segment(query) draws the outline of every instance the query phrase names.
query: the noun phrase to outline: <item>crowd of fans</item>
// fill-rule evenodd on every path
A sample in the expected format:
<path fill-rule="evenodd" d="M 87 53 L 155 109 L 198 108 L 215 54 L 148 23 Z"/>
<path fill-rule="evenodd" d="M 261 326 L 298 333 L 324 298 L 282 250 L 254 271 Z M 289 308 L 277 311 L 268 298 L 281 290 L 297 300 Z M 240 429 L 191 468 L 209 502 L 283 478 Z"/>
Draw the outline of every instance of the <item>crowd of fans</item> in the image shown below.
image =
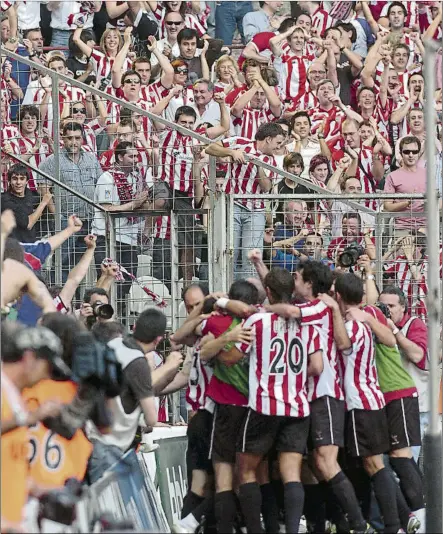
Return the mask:
<path fill-rule="evenodd" d="M 19 530 L 26 498 L 63 485 L 71 477 L 94 483 L 128 448 L 137 446 L 137 428 L 142 414 L 146 428 L 168 422 L 166 396 L 187 386 L 187 402 L 194 415 L 188 428 L 190 487 L 176 532 L 194 532 L 203 520 L 215 523 L 218 532 L 232 532 L 241 511 L 248 532 L 261 532 L 261 514 L 267 532 L 279 532 L 279 513 L 285 513 L 286 532 L 297 532 L 302 514 L 312 532 L 324 532 L 326 521 L 355 532 L 369 532 L 369 523 L 385 532 L 418 531 L 424 507 L 422 485 L 416 462 L 428 415 L 426 306 L 428 266 L 424 193 L 427 185 L 426 143 L 435 144 L 435 191 L 442 194 L 442 50 L 435 55 L 437 87 L 432 103 L 425 102 L 424 41 L 442 39 L 442 1 L 289 2 L 212 1 L 1 1 L 1 130 L 2 362 L 2 464 L 11 476 L 2 474 L 2 523 Z M 234 282 L 228 295 L 208 294 L 210 226 L 220 227 L 210 212 L 212 192 L 221 200 L 234 196 L 228 227 L 219 229 L 232 237 Z M 171 317 L 160 311 L 180 278 L 187 319 L 162 347 Z M 82 376 L 84 359 L 91 353 L 117 371 Z M 143 304 L 129 338 L 126 334 L 136 287 L 142 288 Z M 424 105 L 436 111 L 436 129 L 429 140 L 425 132 Z M 309 474 L 300 472 L 309 434 L 314 455 Z M 382 454 L 387 454 L 401 486 L 383 465 Z M 358 465 L 337 455 L 345 445 L 350 457 L 363 459 Z M 32 67 L 8 55 L 8 50 L 32 61 Z M 216 158 L 216 177 L 210 170 L 210 157 Z M 85 83 L 90 90 L 80 89 L 70 78 Z M 372 490 L 380 507 L 370 505 Z M 149 257 L 148 272 L 141 259 Z"/>

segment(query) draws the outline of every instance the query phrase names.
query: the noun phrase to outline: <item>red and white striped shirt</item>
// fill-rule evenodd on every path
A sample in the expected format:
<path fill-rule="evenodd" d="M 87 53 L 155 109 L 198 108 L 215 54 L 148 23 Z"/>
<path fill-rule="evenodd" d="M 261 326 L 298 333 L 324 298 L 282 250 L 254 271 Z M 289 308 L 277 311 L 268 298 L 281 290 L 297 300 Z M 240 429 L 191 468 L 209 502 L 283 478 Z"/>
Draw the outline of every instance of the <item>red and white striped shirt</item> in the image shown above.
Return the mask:
<path fill-rule="evenodd" d="M 139 100 L 135 102 L 129 102 L 124 95 L 123 88 L 114 89 L 112 86 L 108 86 L 105 91 L 107 93 L 120 99 L 124 102 L 128 102 L 144 111 L 149 111 L 150 107 L 150 103 L 146 101 L 140 96 Z M 108 122 L 113 124 L 120 122 L 120 114 L 122 106 L 108 100 L 107 105 Z M 143 116 L 142 121 L 142 127 L 143 131 L 146 135 L 151 132 L 151 122 L 147 116 Z"/>
<path fill-rule="evenodd" d="M 420 33 L 422 34 L 426 32 L 433 20 L 432 18 L 431 11 L 429 6 L 425 6 L 418 9 L 418 14 Z M 440 23 L 437 29 L 433 36 L 433 40 L 442 41 L 442 28 Z"/>
<path fill-rule="evenodd" d="M 295 112 L 301 110 L 307 110 L 311 109 L 318 108 L 319 104 L 317 96 L 310 90 L 305 90 L 305 92 L 294 101 L 290 108 L 287 109 L 288 112 Z"/>
<path fill-rule="evenodd" d="M 185 28 L 195 29 L 198 33 L 201 38 L 206 32 L 204 27 L 196 16 L 190 13 L 185 13 L 184 18 Z M 153 14 L 158 23 L 159 33 L 159 38 L 162 39 L 166 37 L 166 31 L 164 25 L 164 20 L 166 13 L 166 8 L 158 3 L 157 7 Z"/>
<path fill-rule="evenodd" d="M 170 240 L 171 232 L 171 220 L 170 216 L 158 216 L 155 221 L 153 230 L 152 237 L 160 239 Z"/>
<path fill-rule="evenodd" d="M 351 348 L 346 351 L 342 351 L 345 369 L 344 374 L 344 388 L 347 412 L 354 409 L 365 410 L 377 410 L 382 409 L 385 405 L 384 397 L 379 385 L 375 357 L 375 350 L 372 331 L 369 325 L 356 321 L 346 321 L 346 328 L 351 344 Z"/>
<path fill-rule="evenodd" d="M 249 162 L 245 164 L 230 163 L 226 180 L 224 186 L 225 192 L 229 194 L 259 194 L 264 192 L 261 188 L 257 177 L 259 169 L 255 164 Z M 236 150 L 240 150 L 246 154 L 253 156 L 271 165 L 276 166 L 276 162 L 273 156 L 269 156 L 262 153 L 257 149 L 256 143 L 244 138 L 233 137 L 222 141 L 223 146 Z M 240 199 L 236 202 L 249 210 L 264 210 L 264 200 L 255 199 Z M 272 180 L 276 177 L 272 171 L 268 177 Z"/>
<path fill-rule="evenodd" d="M 20 134 L 18 137 L 11 141 L 11 145 L 16 155 L 26 155 L 33 154 L 28 161 L 32 166 L 38 167 L 52 152 L 51 148 L 46 142 L 42 142 L 38 151 L 34 152 L 38 137 L 32 138 L 24 137 Z M 28 186 L 32 191 L 36 191 L 37 189 L 36 185 L 39 177 L 38 173 L 31 171 Z"/>
<path fill-rule="evenodd" d="M 186 392 L 186 399 L 189 410 L 196 411 L 202 409 L 207 409 L 212 412 L 213 402 L 207 395 L 207 393 L 209 382 L 213 374 L 213 368 L 205 362 L 200 359 L 200 340 L 198 340 L 192 350 L 192 359 L 188 385 Z"/>
<path fill-rule="evenodd" d="M 59 105 L 60 113 L 62 113 L 65 102 L 67 103 L 71 103 L 79 101 L 85 103 L 85 95 L 84 91 L 75 87 L 67 85 L 61 89 L 66 93 L 66 100 L 59 92 Z M 47 110 L 48 108 L 47 116 L 44 122 L 43 126 L 46 128 L 52 133 L 53 106 L 52 99 L 52 95 L 49 95 L 47 102 Z M 40 106 L 45 95 L 45 89 L 41 88 L 36 91 L 34 98 L 34 105 Z"/>
<path fill-rule="evenodd" d="M 107 55 L 100 51 L 94 49 L 90 57 L 93 63 L 96 76 L 98 84 L 104 78 L 110 78 L 112 69 L 115 59 L 115 58 Z M 131 68 L 131 61 L 127 58 L 125 58 L 122 68 L 122 74 Z"/>
<path fill-rule="evenodd" d="M 308 385 L 308 400 L 311 402 L 319 398 L 327 395 L 342 401 L 344 397 L 340 381 L 337 350 L 334 338 L 332 312 L 320 299 L 314 299 L 313 301 L 298 305 L 301 313 L 301 324 L 313 326 L 317 328 L 320 336 L 320 342 L 322 350 L 324 368 L 321 375 L 309 378 Z"/>
<path fill-rule="evenodd" d="M 311 134 L 315 135 L 319 126 L 325 121 L 324 137 L 327 140 L 337 135 L 341 130 L 341 123 L 345 120 L 346 116 L 342 110 L 336 106 L 334 106 L 328 111 L 318 107 L 307 110 L 311 120 Z"/>
<path fill-rule="evenodd" d="M 306 91 L 307 73 L 309 67 L 312 62 L 313 57 L 306 56 L 298 57 L 291 52 L 284 55 L 273 63 L 279 75 L 279 80 L 280 94 L 283 100 L 292 99 L 297 99 L 303 96 Z"/>
<path fill-rule="evenodd" d="M 174 130 L 164 130 L 159 136 L 159 157 L 160 161 L 159 180 L 164 181 L 169 185 L 172 190 L 176 190 L 188 194 L 191 198 L 194 192 L 193 183 L 193 168 L 194 156 L 192 148 L 196 145 L 193 138 L 184 135 Z"/>
<path fill-rule="evenodd" d="M 92 152 L 97 154 L 97 145 L 96 136 L 104 130 L 104 127 L 101 126 L 98 119 L 95 119 L 83 124 L 83 149 L 88 152 Z"/>
<path fill-rule="evenodd" d="M 236 136 L 245 138 L 251 140 L 253 140 L 258 129 L 261 125 L 276 120 L 276 118 L 269 108 L 265 109 L 258 109 L 244 108 L 241 118 L 234 118 L 233 123 L 235 130 Z"/>
<path fill-rule="evenodd" d="M 310 413 L 310 409 L 307 394 L 307 369 L 309 356 L 321 350 L 319 332 L 312 326 L 300 326 L 298 321 L 285 319 L 273 313 L 257 313 L 245 320 L 244 327 L 251 327 L 255 333 L 254 341 L 250 344 L 237 344 L 237 348 L 242 352 L 249 355 L 249 407 L 255 411 L 266 415 L 287 416 L 300 418 L 307 417 Z"/>
<path fill-rule="evenodd" d="M 320 7 L 319 6 L 312 16 L 312 26 L 318 30 L 319 36 L 323 36 L 324 32 L 333 25 L 334 20 L 330 17 L 329 13 Z"/>
<path fill-rule="evenodd" d="M 150 106 L 157 104 L 160 100 L 167 96 L 169 92 L 169 89 L 166 89 L 162 84 L 160 79 L 146 86 L 142 86 L 141 91 L 142 99 L 150 103 Z"/>

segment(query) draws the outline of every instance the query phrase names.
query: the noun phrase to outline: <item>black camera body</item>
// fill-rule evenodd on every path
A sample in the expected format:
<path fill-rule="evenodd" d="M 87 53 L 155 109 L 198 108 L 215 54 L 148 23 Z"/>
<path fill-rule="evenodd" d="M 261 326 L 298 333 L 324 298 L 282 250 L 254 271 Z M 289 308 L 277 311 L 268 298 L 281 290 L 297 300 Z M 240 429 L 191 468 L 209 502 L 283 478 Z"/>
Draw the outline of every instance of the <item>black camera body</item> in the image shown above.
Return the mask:
<path fill-rule="evenodd" d="M 110 304 L 104 303 L 98 299 L 92 306 L 93 315 L 87 318 L 87 324 L 90 329 L 95 323 L 97 319 L 109 320 L 113 317 L 114 313 L 114 309 Z"/>
<path fill-rule="evenodd" d="M 380 303 L 377 303 L 377 307 L 383 314 L 387 319 L 391 319 L 391 313 L 389 308 L 386 304 L 382 303 L 378 302 Z"/>
<path fill-rule="evenodd" d="M 365 249 L 360 245 L 353 243 L 344 249 L 342 253 L 339 256 L 338 261 L 341 266 L 347 268 L 352 267 L 356 265 L 359 258 L 365 253 Z"/>
<path fill-rule="evenodd" d="M 72 525 L 76 518 L 76 506 L 82 494 L 82 485 L 77 479 L 73 478 L 67 480 L 63 488 L 49 491 L 39 498 L 40 504 L 38 518 L 39 524 L 44 519 L 65 525 Z"/>

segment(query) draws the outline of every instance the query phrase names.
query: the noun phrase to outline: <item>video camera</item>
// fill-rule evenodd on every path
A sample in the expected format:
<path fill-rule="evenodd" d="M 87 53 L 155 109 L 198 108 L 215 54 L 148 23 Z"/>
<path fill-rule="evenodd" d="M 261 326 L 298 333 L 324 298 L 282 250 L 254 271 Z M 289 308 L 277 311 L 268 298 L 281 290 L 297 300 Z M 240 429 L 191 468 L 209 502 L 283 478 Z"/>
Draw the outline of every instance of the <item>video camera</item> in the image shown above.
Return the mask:
<path fill-rule="evenodd" d="M 97 427 L 108 427 L 112 422 L 106 408 L 106 399 L 118 396 L 121 391 L 123 376 L 122 368 L 115 355 L 115 351 L 106 344 L 98 342 L 90 332 L 80 332 L 75 336 L 74 351 L 72 357 L 72 370 L 73 380 L 79 384 L 77 393 L 71 404 L 65 406 L 58 416 L 46 418 L 43 423 L 46 427 L 67 439 L 72 439 L 77 430 L 83 427 L 87 419 L 92 419 Z"/>

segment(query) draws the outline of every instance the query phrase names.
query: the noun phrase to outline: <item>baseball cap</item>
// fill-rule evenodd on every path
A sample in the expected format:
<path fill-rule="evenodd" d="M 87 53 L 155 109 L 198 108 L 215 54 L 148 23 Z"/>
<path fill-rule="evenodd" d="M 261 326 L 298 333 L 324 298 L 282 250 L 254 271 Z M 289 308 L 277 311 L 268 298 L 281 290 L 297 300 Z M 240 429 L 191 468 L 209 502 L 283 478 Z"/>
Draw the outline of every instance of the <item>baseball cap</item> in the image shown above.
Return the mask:
<path fill-rule="evenodd" d="M 55 333 L 43 326 L 36 326 L 38 327 L 25 328 L 16 336 L 15 343 L 17 349 L 21 352 L 28 350 L 36 352 L 38 358 L 46 359 L 50 362 L 52 369 L 51 375 L 53 379 L 64 380 L 71 378 L 71 371 L 62 358 L 63 348 L 60 340 Z"/>

